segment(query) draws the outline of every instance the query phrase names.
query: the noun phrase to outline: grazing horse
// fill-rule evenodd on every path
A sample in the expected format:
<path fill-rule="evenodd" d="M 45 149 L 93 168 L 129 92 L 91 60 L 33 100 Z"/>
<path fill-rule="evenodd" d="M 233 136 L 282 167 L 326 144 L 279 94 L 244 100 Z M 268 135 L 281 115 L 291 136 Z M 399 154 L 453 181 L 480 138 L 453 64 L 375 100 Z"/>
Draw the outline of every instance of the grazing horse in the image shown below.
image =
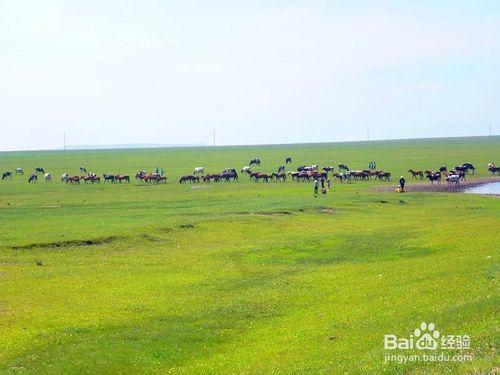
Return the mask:
<path fill-rule="evenodd" d="M 79 168 L 81 173 L 87 173 L 87 169 L 83 166 L 79 166 L 81 167 Z"/>
<path fill-rule="evenodd" d="M 80 176 L 68 176 L 66 180 L 67 185 L 68 183 L 73 184 L 80 184 Z"/>
<path fill-rule="evenodd" d="M 46 173 L 45 172 L 44 177 L 45 182 L 52 182 L 52 174 L 50 173 Z"/>
<path fill-rule="evenodd" d="M 278 172 L 276 173 L 283 173 L 285 170 L 285 165 L 280 165 L 278 169 Z"/>
<path fill-rule="evenodd" d="M 36 167 L 34 171 L 36 172 L 34 173 L 42 173 L 44 174 L 45 172 L 43 168 L 41 167 Z"/>
<path fill-rule="evenodd" d="M 381 171 L 377 173 L 377 176 L 379 180 L 390 181 L 391 177 L 391 173 L 389 172 L 383 172 Z"/>
<path fill-rule="evenodd" d="M 187 176 L 182 176 L 179 181 L 180 185 L 181 184 L 188 182 L 192 183 L 195 182 L 199 182 L 200 180 L 201 179 L 197 176 L 191 175 L 185 175 Z"/>
<path fill-rule="evenodd" d="M 89 183 L 89 182 L 93 184 L 96 183 L 100 183 L 100 178 L 94 173 L 89 173 L 86 175 L 81 177 L 82 181 L 83 179 L 85 183 Z"/>
<path fill-rule="evenodd" d="M 114 181 L 118 181 L 120 183 L 125 182 L 130 183 L 130 176 L 128 175 L 115 175 L 114 177 Z"/>
<path fill-rule="evenodd" d="M 269 182 L 269 179 L 273 179 L 273 176 L 265 173 L 255 173 L 253 177 L 254 181 L 257 182 L 262 179 L 264 181 L 267 183 Z"/>
<path fill-rule="evenodd" d="M 202 174 L 203 176 L 204 172 L 204 167 L 196 167 L 193 171 L 193 175 L 200 174 Z"/>
<path fill-rule="evenodd" d="M 342 164 L 338 163 L 338 167 L 339 171 L 345 170 L 343 171 L 349 171 L 349 169 L 347 165 L 346 164 Z"/>
<path fill-rule="evenodd" d="M 334 167 L 332 166 L 326 166 L 321 169 L 327 173 L 329 172 L 333 172 L 334 171 Z"/>
<path fill-rule="evenodd" d="M 285 161 L 285 164 L 289 164 L 290 163 L 291 165 L 292 161 L 292 158 L 291 157 L 287 157 Z"/>
<path fill-rule="evenodd" d="M 38 177 L 37 174 L 34 173 L 30 175 L 28 179 L 28 183 L 35 183 L 38 181 Z"/>
<path fill-rule="evenodd" d="M 144 175 L 142 181 L 143 181 L 147 183 L 155 183 L 157 184 L 161 182 L 161 183 L 165 183 L 167 182 L 167 178 L 166 176 L 162 176 L 158 173 L 150 173 L 152 174 Z"/>
<path fill-rule="evenodd" d="M 8 171 L 4 172 L 2 176 L 2 180 L 6 179 L 7 178 L 11 179 L 12 177 L 12 173 L 11 171 Z"/>
<path fill-rule="evenodd" d="M 228 168 L 230 169 L 225 169 L 222 174 L 219 175 L 219 179 L 222 180 L 223 178 L 226 182 L 230 182 L 232 179 L 232 182 L 234 182 L 238 181 L 239 178 L 237 173 L 235 169 L 233 168 Z"/>
<path fill-rule="evenodd" d="M 409 169 L 408 172 L 412 174 L 412 178 L 416 179 L 418 176 L 421 179 L 423 179 L 424 176 L 424 172 L 420 170 L 415 171 L 411 169 Z"/>
<path fill-rule="evenodd" d="M 448 171 L 446 164 L 444 165 L 439 168 L 439 172 L 442 173 L 444 173 Z"/>
<path fill-rule="evenodd" d="M 261 163 L 260 159 L 259 158 L 255 158 L 251 160 L 250 159 L 249 166 L 256 165 L 260 165 Z"/>
<path fill-rule="evenodd" d="M 105 183 L 108 182 L 114 183 L 115 181 L 115 175 L 105 174 L 103 174 L 104 181 Z"/>
<path fill-rule="evenodd" d="M 166 183 L 167 181 L 167 176 L 162 176 L 158 174 L 154 173 L 149 175 L 145 177 L 146 182 L 156 183 L 157 184 L 162 183 Z"/>
<path fill-rule="evenodd" d="M 281 181 L 285 182 L 287 178 L 286 174 L 284 173 L 273 173 L 272 176 L 275 182 L 280 181 Z"/>
<path fill-rule="evenodd" d="M 65 173 L 61 175 L 61 182 L 66 182 L 66 181 L 69 176 L 69 174 L 67 173 Z"/>
<path fill-rule="evenodd" d="M 351 171 L 346 174 L 348 175 L 354 180 L 368 180 L 370 177 L 369 173 L 362 171 Z"/>
<path fill-rule="evenodd" d="M 24 170 L 21 168 L 15 168 L 15 174 L 18 175 L 22 175 L 24 174 Z"/>

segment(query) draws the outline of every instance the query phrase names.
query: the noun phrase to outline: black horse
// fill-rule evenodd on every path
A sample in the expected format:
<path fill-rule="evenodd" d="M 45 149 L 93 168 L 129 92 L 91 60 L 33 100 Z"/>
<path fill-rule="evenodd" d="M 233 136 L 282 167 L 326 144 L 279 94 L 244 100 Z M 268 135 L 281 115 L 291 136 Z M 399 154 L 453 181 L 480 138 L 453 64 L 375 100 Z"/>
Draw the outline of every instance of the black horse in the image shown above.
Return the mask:
<path fill-rule="evenodd" d="M 249 166 L 256 165 L 260 165 L 261 163 L 260 159 L 259 158 L 255 158 L 251 160 L 250 159 Z"/>
<path fill-rule="evenodd" d="M 6 179 L 7 178 L 11 179 L 12 177 L 12 173 L 11 171 L 8 171 L 4 172 L 2 176 L 2 180 Z"/>
<path fill-rule="evenodd" d="M 200 180 L 201 179 L 197 176 L 191 175 L 185 175 L 187 176 L 182 176 L 179 181 L 180 185 L 181 184 L 188 182 L 192 183 L 195 182 L 199 182 Z"/>
<path fill-rule="evenodd" d="M 278 169 L 278 173 L 283 173 L 285 170 L 285 165 L 280 165 Z"/>
<path fill-rule="evenodd" d="M 470 163 L 464 163 L 462 166 L 467 168 L 466 172 L 469 173 L 469 171 L 472 171 L 472 174 L 475 174 L 476 168 Z"/>
<path fill-rule="evenodd" d="M 105 174 L 103 174 L 104 181 L 105 183 L 108 182 L 114 183 L 115 181 L 115 175 Z"/>
<path fill-rule="evenodd" d="M 287 157 L 285 161 L 285 165 L 286 164 L 292 163 L 292 158 L 291 157 Z"/>
<path fill-rule="evenodd" d="M 30 176 L 28 180 L 28 183 L 36 183 L 38 181 L 38 177 L 37 174 L 34 174 L 30 175 Z"/>
<path fill-rule="evenodd" d="M 35 169 L 35 173 L 45 173 L 44 169 L 41 167 L 36 167 Z"/>

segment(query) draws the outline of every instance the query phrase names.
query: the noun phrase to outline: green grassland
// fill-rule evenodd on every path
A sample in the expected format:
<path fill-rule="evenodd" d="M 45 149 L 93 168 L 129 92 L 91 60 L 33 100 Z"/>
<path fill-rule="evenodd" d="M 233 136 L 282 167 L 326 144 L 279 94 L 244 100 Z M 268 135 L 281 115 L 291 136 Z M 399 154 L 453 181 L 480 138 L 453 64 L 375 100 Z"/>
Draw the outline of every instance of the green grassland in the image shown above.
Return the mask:
<path fill-rule="evenodd" d="M 254 183 L 241 174 L 239 183 L 179 185 L 176 180 L 201 165 L 208 172 L 219 172 L 226 167 L 240 168 L 257 155 L 264 162 L 258 170 L 272 172 L 291 155 L 294 167 L 301 164 L 335 165 L 343 161 L 353 169 L 363 169 L 371 159 L 398 178 L 403 173 L 409 182 L 408 169 L 434 169 L 471 161 L 478 169 L 477 177 L 487 177 L 487 162 L 500 162 L 500 137 L 292 145 L 132 150 L 0 152 L 0 171 L 23 167 L 27 172 L 40 165 L 55 175 L 53 183 L 27 184 L 27 175 L 0 182 L 0 372 L 67 373 L 381 373 L 492 372 L 498 365 L 498 289 L 497 285 L 500 214 L 499 198 L 455 193 L 393 193 L 375 189 L 385 184 L 377 181 L 335 184 L 330 194 L 313 197 L 311 183 Z M 471 349 L 460 353 L 473 355 L 473 362 L 384 363 L 383 334 L 409 335 L 423 321 L 433 321 L 442 333 L 471 336 Z M 166 185 L 108 184 L 71 186 L 57 180 L 66 171 L 77 175 L 80 164 L 97 173 L 126 173 L 133 176 L 137 170 L 163 166 L 170 180 Z"/>

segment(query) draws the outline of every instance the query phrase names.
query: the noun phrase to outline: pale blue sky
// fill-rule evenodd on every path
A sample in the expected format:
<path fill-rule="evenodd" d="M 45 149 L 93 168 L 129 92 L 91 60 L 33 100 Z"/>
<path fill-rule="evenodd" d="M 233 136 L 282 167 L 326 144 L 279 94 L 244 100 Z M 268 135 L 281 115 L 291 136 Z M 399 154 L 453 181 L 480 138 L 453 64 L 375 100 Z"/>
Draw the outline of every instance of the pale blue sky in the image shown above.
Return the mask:
<path fill-rule="evenodd" d="M 156 143 L 211 143 L 212 129 L 216 129 L 218 144 L 242 144 L 364 140 L 369 126 L 372 139 L 475 135 L 487 135 L 490 121 L 496 134 L 500 125 L 500 1 L 334 1 L 330 0 L 246 1 L 225 0 L 193 1 L 0 0 L 0 150 L 51 148 L 61 147 L 64 130 L 69 144 Z"/>

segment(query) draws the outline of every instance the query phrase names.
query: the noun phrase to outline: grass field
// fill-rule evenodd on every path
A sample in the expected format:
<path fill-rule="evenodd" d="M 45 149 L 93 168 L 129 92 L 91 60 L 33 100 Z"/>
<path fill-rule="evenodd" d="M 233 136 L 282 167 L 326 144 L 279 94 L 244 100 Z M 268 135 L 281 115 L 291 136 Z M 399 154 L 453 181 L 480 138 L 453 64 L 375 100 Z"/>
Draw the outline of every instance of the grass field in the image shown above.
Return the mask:
<path fill-rule="evenodd" d="M 294 166 L 301 164 L 335 165 L 344 161 L 353 169 L 363 169 L 371 159 L 397 177 L 412 169 L 437 169 L 440 165 L 472 162 L 478 169 L 478 177 L 487 177 L 486 163 L 500 160 L 500 137 L 327 144 L 133 150 L 20 152 L 0 153 L 0 171 L 23 167 L 27 172 L 40 165 L 55 175 L 55 182 L 27 185 L 27 175 L 0 183 L 0 372 L 67 373 L 271 373 L 399 373 L 488 372 L 498 368 L 498 289 L 497 285 L 500 214 L 499 198 L 455 193 L 407 193 L 379 192 L 375 181 L 335 185 L 328 195 L 314 198 L 311 184 L 294 182 L 255 184 L 242 175 L 238 184 L 180 185 L 175 180 L 201 165 L 209 172 L 218 172 L 227 166 L 239 169 L 257 155 L 264 162 L 259 170 L 271 172 L 290 155 Z M 408 335 L 423 321 L 435 323 L 441 333 L 471 336 L 471 349 L 460 353 L 473 355 L 472 362 L 384 363 L 384 334 Z M 97 173 L 134 173 L 138 170 L 162 166 L 170 177 L 167 185 L 112 184 L 70 186 L 58 181 L 58 176 L 67 171 L 77 175 L 80 164 Z"/>

